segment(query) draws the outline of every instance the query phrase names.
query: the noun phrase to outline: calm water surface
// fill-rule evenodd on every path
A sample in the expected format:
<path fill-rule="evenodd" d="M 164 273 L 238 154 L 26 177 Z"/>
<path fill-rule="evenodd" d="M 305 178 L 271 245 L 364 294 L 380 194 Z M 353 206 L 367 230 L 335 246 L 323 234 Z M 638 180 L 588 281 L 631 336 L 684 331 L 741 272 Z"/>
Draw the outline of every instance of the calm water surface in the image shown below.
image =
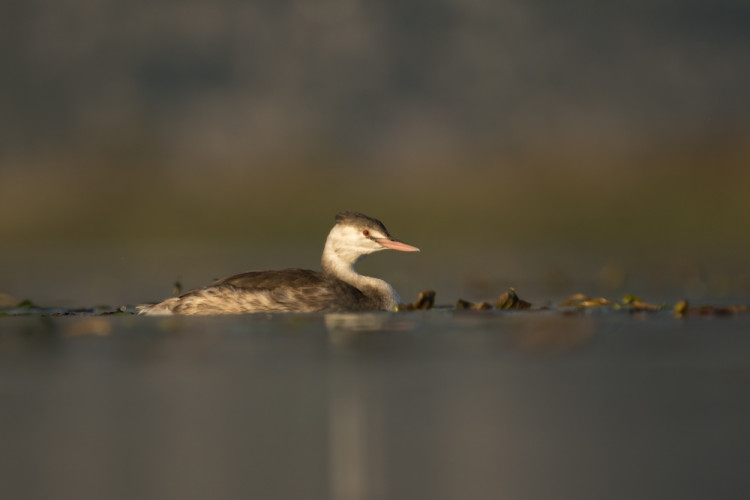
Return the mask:
<path fill-rule="evenodd" d="M 746 498 L 750 491 L 750 317 L 674 319 L 668 312 L 645 316 L 622 314 L 564 316 L 556 313 L 488 313 L 435 310 L 400 314 L 295 315 L 194 318 L 145 318 L 132 316 L 0 317 L 0 430 L 0 482 L 6 498 L 111 498 L 406 499 L 559 498 L 582 499 Z"/>

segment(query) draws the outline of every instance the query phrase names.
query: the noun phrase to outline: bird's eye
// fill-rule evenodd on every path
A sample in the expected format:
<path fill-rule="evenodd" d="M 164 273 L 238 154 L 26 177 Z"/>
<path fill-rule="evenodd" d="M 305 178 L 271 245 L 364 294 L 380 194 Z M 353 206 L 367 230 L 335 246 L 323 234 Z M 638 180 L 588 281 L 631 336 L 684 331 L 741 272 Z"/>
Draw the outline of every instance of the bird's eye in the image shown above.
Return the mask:
<path fill-rule="evenodd" d="M 362 233 L 365 237 L 369 237 L 370 235 L 370 231 L 366 229 L 365 228 L 362 232 Z"/>

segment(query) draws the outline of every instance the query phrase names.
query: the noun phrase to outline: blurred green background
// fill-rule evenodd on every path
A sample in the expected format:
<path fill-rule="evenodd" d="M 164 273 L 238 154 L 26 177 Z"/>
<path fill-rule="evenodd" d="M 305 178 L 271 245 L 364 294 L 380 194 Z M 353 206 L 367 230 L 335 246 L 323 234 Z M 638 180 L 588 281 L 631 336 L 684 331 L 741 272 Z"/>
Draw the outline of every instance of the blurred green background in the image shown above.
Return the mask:
<path fill-rule="evenodd" d="M 168 296 L 176 279 L 190 288 L 233 272 L 274 267 L 317 267 L 322 243 L 337 210 L 359 210 L 382 220 L 395 236 L 424 249 L 419 255 L 377 255 L 360 267 L 393 283 L 406 299 L 427 288 L 437 289 L 440 304 L 463 298 L 485 301 L 515 285 L 523 297 L 539 302 L 580 292 L 612 295 L 629 291 L 656 301 L 684 298 L 738 301 L 750 298 L 750 97 L 750 5 L 739 1 L 648 0 L 624 3 L 478 0 L 274 1 L 13 0 L 0 6 L 0 292 L 54 306 L 136 303 Z"/>

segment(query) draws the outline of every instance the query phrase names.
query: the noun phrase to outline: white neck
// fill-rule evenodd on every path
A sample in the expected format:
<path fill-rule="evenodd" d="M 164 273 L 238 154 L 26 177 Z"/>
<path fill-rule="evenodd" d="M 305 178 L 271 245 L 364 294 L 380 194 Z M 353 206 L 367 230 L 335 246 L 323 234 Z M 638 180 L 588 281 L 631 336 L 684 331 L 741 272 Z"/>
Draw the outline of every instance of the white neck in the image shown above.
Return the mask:
<path fill-rule="evenodd" d="M 358 274 L 354 268 L 357 262 L 363 255 L 358 255 L 344 248 L 338 248 L 334 238 L 329 237 L 325 245 L 322 258 L 322 267 L 325 272 L 355 287 L 367 296 L 382 301 L 384 309 L 393 309 L 400 301 L 399 296 L 389 284 L 383 280 Z"/>

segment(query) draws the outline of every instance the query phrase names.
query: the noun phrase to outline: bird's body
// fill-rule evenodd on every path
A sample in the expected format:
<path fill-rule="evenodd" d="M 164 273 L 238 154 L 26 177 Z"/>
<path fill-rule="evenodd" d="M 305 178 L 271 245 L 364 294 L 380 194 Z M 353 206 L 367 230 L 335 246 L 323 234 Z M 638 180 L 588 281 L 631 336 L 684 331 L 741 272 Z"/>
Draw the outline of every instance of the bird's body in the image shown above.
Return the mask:
<path fill-rule="evenodd" d="M 328 236 L 322 258 L 322 272 L 300 269 L 248 272 L 221 279 L 206 287 L 190 291 L 178 297 L 171 298 L 157 304 L 138 306 L 140 314 L 156 315 L 175 314 L 233 314 L 263 312 L 302 312 L 391 310 L 398 304 L 399 298 L 394 289 L 383 280 L 358 274 L 354 268 L 357 261 L 367 254 L 386 249 L 405 251 L 419 251 L 416 247 L 394 240 L 379 221 L 355 212 L 340 212 L 336 218 L 336 224 Z"/>

